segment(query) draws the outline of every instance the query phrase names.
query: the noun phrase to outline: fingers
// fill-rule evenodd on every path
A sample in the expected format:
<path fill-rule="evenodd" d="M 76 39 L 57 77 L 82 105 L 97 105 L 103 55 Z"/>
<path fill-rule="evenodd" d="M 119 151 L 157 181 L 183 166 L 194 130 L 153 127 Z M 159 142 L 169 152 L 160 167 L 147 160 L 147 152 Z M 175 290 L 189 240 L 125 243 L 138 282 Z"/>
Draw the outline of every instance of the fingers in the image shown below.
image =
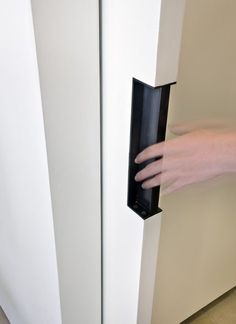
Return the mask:
<path fill-rule="evenodd" d="M 175 138 L 167 141 L 154 144 L 148 147 L 138 154 L 135 159 L 135 163 L 140 164 L 144 162 L 145 161 L 155 158 L 166 157 L 173 154 L 178 154 L 182 151 L 185 146 L 183 144 L 184 136 L 180 138 Z"/>
<path fill-rule="evenodd" d="M 174 192 L 179 190 L 187 185 L 186 183 L 179 181 L 178 177 L 176 174 L 168 172 L 158 173 L 154 178 L 149 179 L 142 184 L 142 188 L 147 190 L 161 185 L 165 185 L 165 188 L 161 191 L 162 196 L 167 195 Z"/>
<path fill-rule="evenodd" d="M 139 164 L 147 160 L 154 158 L 160 157 L 163 155 L 164 151 L 164 142 L 162 142 L 150 146 L 145 149 L 140 153 L 137 156 L 135 160 L 135 163 Z"/>
<path fill-rule="evenodd" d="M 142 170 L 136 174 L 135 179 L 135 180 L 139 182 L 139 181 L 143 181 L 144 179 L 149 178 L 161 172 L 162 170 L 162 160 L 158 160 L 158 161 L 153 162 L 148 165 Z"/>
<path fill-rule="evenodd" d="M 162 184 L 168 183 L 174 180 L 175 179 L 174 174 L 173 174 L 169 172 L 163 172 L 156 175 L 156 176 L 152 178 L 147 180 L 142 184 L 142 188 L 145 189 L 149 189 L 153 188 Z"/>

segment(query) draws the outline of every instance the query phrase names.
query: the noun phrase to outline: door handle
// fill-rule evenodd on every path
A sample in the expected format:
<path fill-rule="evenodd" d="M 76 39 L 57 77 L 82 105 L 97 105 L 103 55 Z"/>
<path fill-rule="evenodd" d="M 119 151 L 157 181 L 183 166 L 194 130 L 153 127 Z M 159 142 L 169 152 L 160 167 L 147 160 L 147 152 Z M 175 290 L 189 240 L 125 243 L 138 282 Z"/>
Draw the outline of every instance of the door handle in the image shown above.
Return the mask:
<path fill-rule="evenodd" d="M 160 186 L 150 189 L 143 189 L 140 182 L 136 182 L 134 178 L 137 172 L 144 168 L 148 164 L 156 160 L 157 159 L 152 159 L 141 164 L 136 164 L 134 161 L 137 154 L 147 147 L 158 142 L 163 142 L 165 139 L 166 126 L 168 111 L 170 88 L 171 84 L 164 85 L 159 87 L 153 87 L 142 82 L 133 78 L 132 103 L 130 134 L 129 169 L 128 184 L 128 199 L 127 203 L 130 208 L 142 218 L 146 219 L 160 212 L 159 203 Z"/>

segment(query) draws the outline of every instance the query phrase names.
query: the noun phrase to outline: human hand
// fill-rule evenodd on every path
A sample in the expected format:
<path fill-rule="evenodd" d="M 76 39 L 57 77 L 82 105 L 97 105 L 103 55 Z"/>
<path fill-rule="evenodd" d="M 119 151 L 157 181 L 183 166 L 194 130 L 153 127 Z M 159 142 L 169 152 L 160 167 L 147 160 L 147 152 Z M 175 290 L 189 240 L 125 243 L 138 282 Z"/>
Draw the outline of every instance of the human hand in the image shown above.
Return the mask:
<path fill-rule="evenodd" d="M 143 182 L 142 187 L 148 189 L 161 185 L 165 185 L 165 190 L 161 193 L 167 194 L 191 184 L 201 182 L 218 176 L 226 172 L 236 172 L 236 131 L 226 131 L 226 128 L 216 128 L 217 123 L 213 123 L 209 128 L 206 127 L 207 123 L 201 127 L 196 123 L 185 124 L 175 125 L 171 127 L 171 131 L 175 134 L 180 136 L 162 143 L 155 144 L 147 148 L 138 155 L 135 160 L 136 163 L 141 163 L 150 159 L 157 158 L 161 158 L 149 164 L 135 176 L 135 180 L 139 182 Z"/>

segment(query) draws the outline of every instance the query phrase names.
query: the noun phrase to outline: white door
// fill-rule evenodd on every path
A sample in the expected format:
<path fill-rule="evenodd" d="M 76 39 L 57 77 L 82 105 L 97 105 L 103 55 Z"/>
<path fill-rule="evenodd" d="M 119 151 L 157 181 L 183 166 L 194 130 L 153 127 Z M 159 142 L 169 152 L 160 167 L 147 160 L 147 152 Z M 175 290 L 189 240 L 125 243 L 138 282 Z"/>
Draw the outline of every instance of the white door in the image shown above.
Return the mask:
<path fill-rule="evenodd" d="M 1 127 L 0 150 L 0 221 L 0 303 L 12 324 L 177 324 L 235 285 L 236 280 L 234 182 L 223 180 L 221 187 L 196 187 L 157 201 L 135 187 L 134 193 L 129 191 L 133 165 L 133 145 L 136 150 L 147 144 L 144 128 L 152 120 L 150 129 L 156 130 L 157 140 L 163 139 L 165 119 L 160 131 L 158 114 L 165 117 L 170 88 L 169 120 L 174 122 L 195 117 L 201 118 L 227 115 L 233 117 L 235 108 L 235 74 L 233 69 L 236 53 L 232 31 L 235 27 L 235 2 L 231 0 L 187 0 L 185 14 L 185 0 L 59 0 L 7 0 L 0 3 L 1 40 L 0 82 L 3 93 L 0 97 Z M 147 119 L 135 115 L 145 112 Z M 135 134 L 137 119 L 139 124 L 139 133 Z"/>
<path fill-rule="evenodd" d="M 79 1 L 3 0 L 0 4 L 0 83 L 1 87 L 0 104 L 1 123 L 0 150 L 0 283 L 0 304 L 12 324 L 99 324 L 101 320 L 101 227 L 100 194 L 100 120 L 99 77 L 99 10 L 98 1 L 94 0 Z"/>
<path fill-rule="evenodd" d="M 162 198 L 161 205 L 163 212 L 160 241 L 153 312 L 153 323 L 179 323 L 227 291 L 236 286 L 236 239 L 235 232 L 236 224 L 235 211 L 236 205 L 235 196 L 236 180 L 234 175 L 220 177 L 208 182 L 188 187 L 178 192 Z M 235 15 L 236 3 L 230 0 L 187 0 L 184 21 L 178 78 L 178 82 L 172 89 L 169 108 L 169 123 L 208 119 L 224 121 L 228 119 L 232 121 L 236 121 L 236 83 L 235 79 L 236 71 L 235 59 L 236 47 L 234 32 L 236 25 Z M 167 133 L 168 138 L 174 135 Z"/>
<path fill-rule="evenodd" d="M 136 194 L 132 199 L 133 209 L 137 208 L 138 213 L 127 206 L 127 191 L 130 149 L 130 160 L 134 159 L 133 147 L 129 147 L 130 137 L 131 107 L 133 111 L 133 123 L 140 123 L 138 115 L 147 114 L 153 99 L 152 113 L 156 120 L 153 125 L 155 129 L 158 119 L 155 115 L 155 109 L 166 109 L 161 103 L 166 91 L 165 87 L 176 82 L 178 69 L 185 4 L 185 0 L 152 0 L 138 1 L 102 0 L 102 63 L 103 157 L 103 244 L 104 324 L 136 323 L 143 324 L 151 324 L 154 294 L 156 266 L 161 225 L 161 213 L 157 214 L 148 208 L 141 210 L 142 204 Z M 137 96 L 147 95 L 147 104 L 146 111 L 141 111 L 142 107 L 136 107 Z M 134 125 L 133 130 L 134 139 L 140 135 Z M 154 95 L 150 87 L 155 88 L 163 93 Z M 141 140 L 137 139 L 136 152 L 142 145 Z M 159 135 L 159 141 L 164 139 Z M 144 103 L 146 99 L 139 99 Z"/>
<path fill-rule="evenodd" d="M 144 107 L 140 112 L 137 106 L 141 96 L 145 107 L 150 88 L 133 82 L 133 78 L 153 87 L 166 85 L 177 81 L 177 85 L 171 86 L 169 113 L 169 122 L 179 122 L 187 120 L 211 118 L 235 118 L 235 43 L 234 39 L 235 21 L 235 5 L 234 1 L 214 0 L 192 0 L 184 1 L 131 1 L 102 0 L 103 96 L 103 217 L 104 299 L 104 324 L 136 323 L 143 324 L 178 324 L 236 285 L 235 224 L 235 180 L 225 178 L 189 188 L 161 199 L 160 204 L 163 212 L 143 220 L 139 215 L 146 217 L 150 209 L 141 210 L 143 198 L 137 195 L 131 199 L 137 212 L 127 207 L 129 165 L 134 157 L 131 145 L 142 139 L 139 114 L 148 112 Z M 130 124 L 131 120 L 139 131 L 131 133 L 135 137 L 130 139 Z M 153 104 L 149 104 L 150 114 L 153 114 Z M 180 47 L 181 48 L 180 65 L 178 61 Z M 145 94 L 136 97 L 139 90 Z M 183 15 L 186 8 L 182 34 Z M 135 115 L 133 120 L 131 114 L 132 108 Z"/>

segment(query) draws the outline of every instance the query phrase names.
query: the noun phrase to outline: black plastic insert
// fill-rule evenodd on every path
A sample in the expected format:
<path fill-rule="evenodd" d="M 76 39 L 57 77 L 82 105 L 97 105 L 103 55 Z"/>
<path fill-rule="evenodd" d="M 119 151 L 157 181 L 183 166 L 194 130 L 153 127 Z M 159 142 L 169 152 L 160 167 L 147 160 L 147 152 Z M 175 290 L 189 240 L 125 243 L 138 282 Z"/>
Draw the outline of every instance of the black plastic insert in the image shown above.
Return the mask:
<path fill-rule="evenodd" d="M 130 144 L 129 163 L 128 197 L 128 206 L 142 218 L 146 219 L 160 212 L 159 203 L 159 197 L 160 187 L 156 187 L 152 189 L 144 190 L 141 186 L 142 183 L 135 182 L 134 178 L 137 172 L 145 167 L 146 165 L 155 160 L 155 159 L 150 160 L 139 165 L 134 162 L 136 156 L 145 148 L 151 145 L 165 140 L 166 126 L 168 110 L 170 89 L 171 84 L 166 85 L 154 88 L 133 78 L 132 110 L 131 115 Z"/>

